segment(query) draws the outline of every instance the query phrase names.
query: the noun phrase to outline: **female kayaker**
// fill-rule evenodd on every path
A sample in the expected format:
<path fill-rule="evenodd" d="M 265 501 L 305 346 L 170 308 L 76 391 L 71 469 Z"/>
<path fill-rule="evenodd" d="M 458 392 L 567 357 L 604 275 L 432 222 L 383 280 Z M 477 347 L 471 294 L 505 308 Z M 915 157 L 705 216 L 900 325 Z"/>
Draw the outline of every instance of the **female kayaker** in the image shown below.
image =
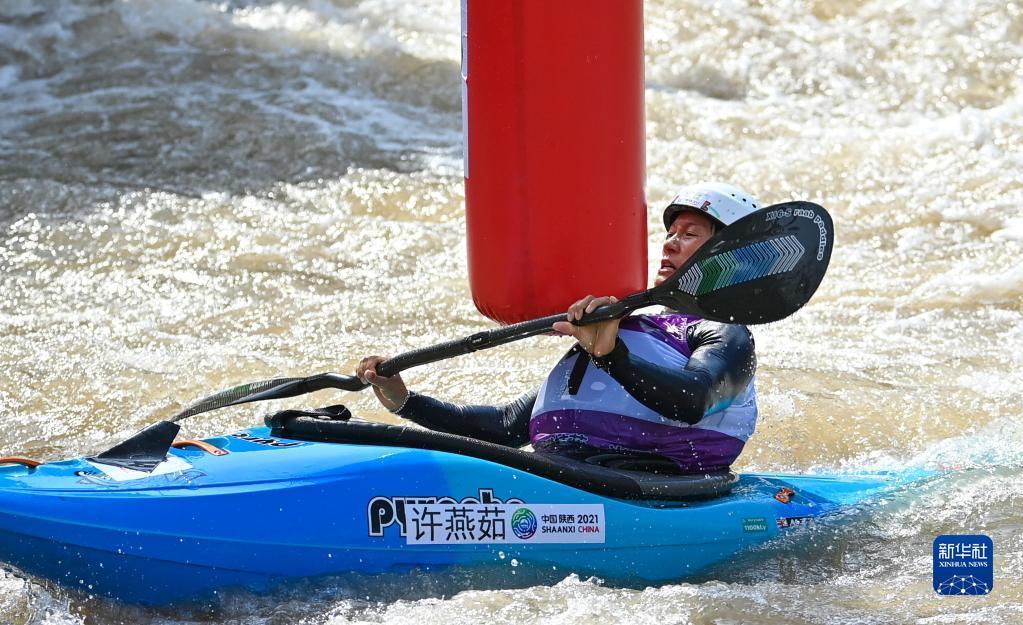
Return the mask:
<path fill-rule="evenodd" d="M 378 399 L 388 410 L 428 428 L 517 447 L 530 442 L 536 451 L 582 456 L 606 452 L 655 455 L 671 458 L 683 472 L 706 472 L 729 468 L 755 429 L 757 414 L 754 374 L 756 363 L 752 335 L 745 326 L 713 322 L 667 310 L 582 326 L 570 323 L 600 306 L 617 301 L 614 297 L 586 297 L 569 306 L 566 321 L 553 324 L 554 332 L 574 337 L 578 343 L 560 360 L 539 389 L 502 406 L 459 406 L 409 391 L 399 374 L 388 378 L 376 374 L 376 367 L 386 359 L 377 355 L 364 358 L 357 367 L 357 377 L 371 384 Z M 716 230 L 758 209 L 760 203 L 740 189 L 723 183 L 704 183 L 684 188 L 664 210 L 663 219 L 667 232 L 655 285 L 670 277 Z"/>

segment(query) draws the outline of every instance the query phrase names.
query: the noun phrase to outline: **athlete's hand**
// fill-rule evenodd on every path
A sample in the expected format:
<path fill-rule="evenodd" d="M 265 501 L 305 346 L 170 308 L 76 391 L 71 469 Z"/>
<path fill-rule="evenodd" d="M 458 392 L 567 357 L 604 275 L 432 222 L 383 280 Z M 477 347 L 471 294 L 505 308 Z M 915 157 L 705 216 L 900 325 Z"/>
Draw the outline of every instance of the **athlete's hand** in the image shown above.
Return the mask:
<path fill-rule="evenodd" d="M 385 377 L 378 374 L 376 370 L 380 363 L 386 361 L 383 357 L 374 355 L 362 359 L 356 368 L 356 375 L 362 381 L 371 385 L 376 396 L 383 406 L 392 412 L 402 406 L 410 393 L 399 373 L 389 377 Z"/>
<path fill-rule="evenodd" d="M 614 348 L 617 338 L 620 319 L 616 319 L 580 326 L 573 325 L 571 321 L 580 319 L 584 315 L 602 306 L 617 303 L 618 299 L 612 296 L 596 297 L 589 295 L 569 306 L 566 316 L 567 321 L 560 321 L 553 324 L 553 330 L 558 333 L 574 337 L 585 350 L 592 355 L 598 357 L 606 355 Z"/>

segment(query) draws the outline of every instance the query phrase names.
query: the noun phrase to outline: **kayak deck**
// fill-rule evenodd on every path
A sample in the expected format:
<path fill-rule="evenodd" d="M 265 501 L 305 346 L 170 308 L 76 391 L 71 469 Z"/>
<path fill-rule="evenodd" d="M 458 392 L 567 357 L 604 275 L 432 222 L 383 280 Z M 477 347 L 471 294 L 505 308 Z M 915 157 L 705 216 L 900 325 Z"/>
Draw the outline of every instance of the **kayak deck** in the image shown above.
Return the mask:
<path fill-rule="evenodd" d="M 507 563 L 516 560 L 519 573 L 530 567 L 593 575 L 618 583 L 660 583 L 689 577 L 749 546 L 764 543 L 793 526 L 864 499 L 887 486 L 883 479 L 743 474 L 724 496 L 677 501 L 624 499 L 589 492 L 518 468 L 450 451 L 381 445 L 317 442 L 280 437 L 265 426 L 205 440 L 227 454 L 217 456 L 196 447 L 173 449 L 153 472 L 139 474 L 86 459 L 48 463 L 35 468 L 12 465 L 0 466 L 0 559 L 62 584 L 134 603 L 155 604 L 207 598 L 230 586 L 264 590 L 284 580 L 354 572 L 368 574 L 460 566 L 489 566 L 510 571 Z"/>

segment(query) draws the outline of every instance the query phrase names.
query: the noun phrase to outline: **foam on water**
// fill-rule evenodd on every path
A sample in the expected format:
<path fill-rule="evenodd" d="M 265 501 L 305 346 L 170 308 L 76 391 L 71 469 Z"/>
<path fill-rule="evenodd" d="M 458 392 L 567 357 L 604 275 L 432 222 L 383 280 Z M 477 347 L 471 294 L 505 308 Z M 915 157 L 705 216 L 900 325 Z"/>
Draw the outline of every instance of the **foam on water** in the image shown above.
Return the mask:
<path fill-rule="evenodd" d="M 47 175 L 60 180 L 101 181 L 122 186 L 144 184 L 186 194 L 223 189 L 259 188 L 280 180 L 301 181 L 327 175 L 334 177 L 352 167 L 395 163 L 414 170 L 417 153 L 455 163 L 459 148 L 458 93 L 447 94 L 439 85 L 457 77 L 457 65 L 409 54 L 405 45 L 380 27 L 386 13 L 373 20 L 321 3 L 305 8 L 275 4 L 237 8 L 218 4 L 177 0 L 166 2 L 101 3 L 54 7 L 52 11 L 32 11 L 28 5 L 1 26 L 12 34 L 0 43 L 0 64 L 12 58 L 22 79 L 0 93 L 0 104 L 8 114 L 0 123 L 4 139 L 0 151 L 6 178 Z M 331 42 L 348 42 L 338 49 Z"/>

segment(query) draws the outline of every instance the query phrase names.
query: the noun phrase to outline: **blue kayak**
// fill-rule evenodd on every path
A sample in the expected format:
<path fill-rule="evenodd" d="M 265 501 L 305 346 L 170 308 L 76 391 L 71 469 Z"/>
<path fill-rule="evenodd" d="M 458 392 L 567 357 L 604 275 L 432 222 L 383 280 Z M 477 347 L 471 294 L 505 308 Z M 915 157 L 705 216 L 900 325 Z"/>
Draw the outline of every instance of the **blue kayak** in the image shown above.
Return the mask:
<path fill-rule="evenodd" d="M 176 443 L 147 465 L 144 456 L 153 449 L 27 466 L 15 463 L 0 465 L 0 560 L 63 585 L 132 603 L 156 604 L 209 599 L 231 587 L 262 591 L 289 580 L 350 573 L 369 574 L 464 567 L 507 567 L 513 560 L 521 573 L 532 568 L 599 577 L 611 583 L 650 584 L 684 579 L 808 521 L 872 498 L 890 485 L 884 478 L 746 474 L 674 475 L 653 461 L 612 455 L 577 460 L 539 454 L 421 429 L 299 415 L 225 436 Z"/>

